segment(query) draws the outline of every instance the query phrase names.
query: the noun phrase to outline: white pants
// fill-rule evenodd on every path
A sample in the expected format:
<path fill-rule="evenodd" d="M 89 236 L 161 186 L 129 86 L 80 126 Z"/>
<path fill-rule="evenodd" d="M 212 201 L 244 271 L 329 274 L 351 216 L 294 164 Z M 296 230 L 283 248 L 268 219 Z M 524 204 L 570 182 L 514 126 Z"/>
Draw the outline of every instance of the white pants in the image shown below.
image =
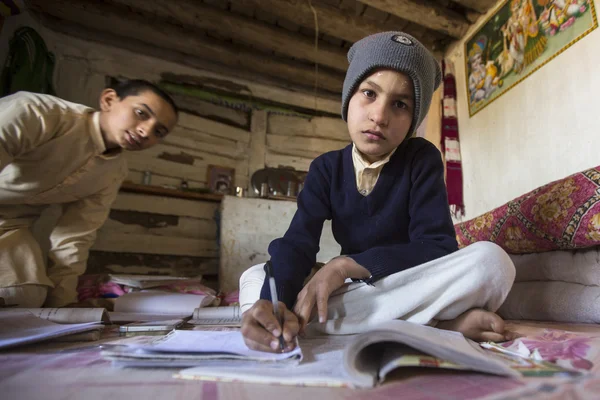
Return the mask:
<path fill-rule="evenodd" d="M 19 307 L 28 308 L 37 308 L 42 307 L 47 295 L 48 287 L 43 285 L 29 284 L 24 285 L 0 288 L 0 298 L 4 298 L 5 304 L 15 304 Z"/>
<path fill-rule="evenodd" d="M 452 254 L 394 274 L 376 281 L 373 286 L 362 283 L 349 283 L 332 293 L 328 302 L 327 322 L 320 324 L 313 320 L 312 325 L 318 331 L 331 334 L 347 334 L 364 332 L 379 323 L 393 319 L 401 319 L 421 324 L 431 324 L 438 320 L 452 320 L 471 308 L 480 308 L 494 312 L 502 305 L 512 286 L 515 276 L 515 268 L 507 253 L 493 242 L 477 242 Z M 252 267 L 243 273 L 240 279 L 240 305 L 242 313 L 248 310 L 260 297 L 260 293 L 265 276 L 262 263 Z"/>

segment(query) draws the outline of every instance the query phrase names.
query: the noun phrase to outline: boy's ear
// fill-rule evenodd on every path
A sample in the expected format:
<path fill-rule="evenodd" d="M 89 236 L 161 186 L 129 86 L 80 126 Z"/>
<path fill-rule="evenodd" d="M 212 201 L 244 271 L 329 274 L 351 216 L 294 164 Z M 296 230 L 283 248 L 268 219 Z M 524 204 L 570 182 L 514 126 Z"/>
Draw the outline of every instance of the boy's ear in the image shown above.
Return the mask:
<path fill-rule="evenodd" d="M 120 99 L 115 90 L 109 88 L 103 90 L 100 96 L 100 109 L 105 112 L 110 111 L 114 104 L 120 101 Z"/>

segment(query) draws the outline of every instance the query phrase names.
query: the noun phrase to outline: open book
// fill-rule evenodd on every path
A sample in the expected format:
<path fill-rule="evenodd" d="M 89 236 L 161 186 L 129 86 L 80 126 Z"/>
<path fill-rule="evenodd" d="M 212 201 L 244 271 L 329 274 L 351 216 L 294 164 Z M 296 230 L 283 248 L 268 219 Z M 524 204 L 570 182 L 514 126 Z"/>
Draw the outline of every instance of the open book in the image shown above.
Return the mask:
<path fill-rule="evenodd" d="M 99 323 L 109 323 L 110 321 L 106 309 L 102 308 L 28 308 L 26 309 L 20 309 L 21 311 L 25 310 L 39 318 L 58 323 L 67 324 L 94 322 Z"/>
<path fill-rule="evenodd" d="M 80 333 L 93 331 L 97 331 L 103 327 L 97 321 L 73 324 L 66 323 L 62 324 L 56 323 L 49 320 L 35 316 L 30 312 L 25 310 L 15 311 L 0 311 L 0 349 L 52 339 Z"/>
<path fill-rule="evenodd" d="M 392 320 L 361 334 L 342 336 L 320 336 L 300 341 L 304 358 L 301 364 L 293 368 L 265 368 L 258 366 L 247 367 L 242 365 L 200 366 L 181 371 L 176 377 L 186 379 L 215 380 L 314 386 L 341 386 L 359 388 L 373 387 L 384 380 L 389 373 L 404 365 L 407 356 L 415 356 L 421 352 L 434 357 L 440 361 L 435 366 L 469 370 L 505 376 L 516 377 L 521 375 L 493 354 L 484 350 L 476 343 L 455 332 L 442 330 L 399 320 Z M 424 366 L 433 366 L 425 362 Z"/>

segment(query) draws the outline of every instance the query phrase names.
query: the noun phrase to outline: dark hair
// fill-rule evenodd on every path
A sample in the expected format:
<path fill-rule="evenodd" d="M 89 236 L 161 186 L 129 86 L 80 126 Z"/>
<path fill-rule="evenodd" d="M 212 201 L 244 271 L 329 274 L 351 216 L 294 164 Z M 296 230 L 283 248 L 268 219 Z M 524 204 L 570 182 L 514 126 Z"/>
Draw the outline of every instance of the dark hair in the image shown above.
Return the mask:
<path fill-rule="evenodd" d="M 149 81 L 137 79 L 133 79 L 131 80 L 127 80 L 121 81 L 116 84 L 112 88 L 120 99 L 123 99 L 129 96 L 134 96 L 146 91 L 151 91 L 171 105 L 177 115 L 179 110 L 173 99 L 165 91 Z"/>

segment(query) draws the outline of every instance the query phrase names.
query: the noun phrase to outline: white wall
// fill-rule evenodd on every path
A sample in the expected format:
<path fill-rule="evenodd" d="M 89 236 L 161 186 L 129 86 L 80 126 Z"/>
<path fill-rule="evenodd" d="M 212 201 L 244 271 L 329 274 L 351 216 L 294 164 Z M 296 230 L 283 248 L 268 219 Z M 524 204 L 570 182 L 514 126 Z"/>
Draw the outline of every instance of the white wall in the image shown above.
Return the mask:
<path fill-rule="evenodd" d="M 584 169 L 600 165 L 600 110 L 598 96 L 600 92 L 600 29 L 596 29 L 522 82 L 470 118 L 465 81 L 464 40 L 457 44 L 445 55 L 455 64 L 457 83 L 459 130 L 463 166 L 466 213 L 465 219 L 473 218 L 539 186 Z M 595 0 L 596 12 L 600 6 L 600 0 Z M 471 36 L 472 30 L 465 37 Z"/>

